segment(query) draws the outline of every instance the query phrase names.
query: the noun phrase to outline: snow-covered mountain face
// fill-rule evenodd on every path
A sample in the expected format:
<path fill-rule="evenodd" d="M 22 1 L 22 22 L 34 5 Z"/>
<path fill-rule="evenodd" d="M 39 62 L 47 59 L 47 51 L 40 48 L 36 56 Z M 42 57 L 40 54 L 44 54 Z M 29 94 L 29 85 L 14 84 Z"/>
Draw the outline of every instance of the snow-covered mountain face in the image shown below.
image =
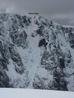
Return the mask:
<path fill-rule="evenodd" d="M 55 90 L 74 91 L 74 28 L 72 27 L 62 26 L 46 19 L 38 15 L 23 15 L 23 16 L 15 14 L 2 14 L 4 13 L 0 14 L 0 87 L 15 88 L 27 88 L 42 89 Z"/>

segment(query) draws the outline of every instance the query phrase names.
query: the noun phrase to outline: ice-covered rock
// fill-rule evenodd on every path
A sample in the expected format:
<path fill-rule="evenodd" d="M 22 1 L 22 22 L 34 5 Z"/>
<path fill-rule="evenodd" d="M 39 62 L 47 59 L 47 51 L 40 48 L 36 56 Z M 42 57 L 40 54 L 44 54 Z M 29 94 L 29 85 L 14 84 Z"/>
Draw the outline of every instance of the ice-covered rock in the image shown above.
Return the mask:
<path fill-rule="evenodd" d="M 52 21 L 50 21 L 39 15 L 40 14 L 34 15 L 30 15 L 30 14 L 21 16 L 23 15 L 4 13 L 0 13 L 0 87 L 4 87 L 23 88 L 27 88 L 42 89 L 57 90 L 74 91 L 74 27 L 70 26 L 63 26 Z"/>

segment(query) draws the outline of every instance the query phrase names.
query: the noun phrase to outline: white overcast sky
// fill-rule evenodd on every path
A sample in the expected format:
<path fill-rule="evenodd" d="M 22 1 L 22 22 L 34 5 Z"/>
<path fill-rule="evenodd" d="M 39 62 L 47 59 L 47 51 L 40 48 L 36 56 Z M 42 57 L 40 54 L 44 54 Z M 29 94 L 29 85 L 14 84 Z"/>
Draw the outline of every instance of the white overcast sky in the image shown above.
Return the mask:
<path fill-rule="evenodd" d="M 12 13 L 16 12 L 20 13 L 24 13 L 24 11 L 31 12 L 37 12 L 41 14 L 46 16 L 46 17 L 50 18 L 51 15 L 51 19 L 52 18 L 56 21 L 62 24 L 69 24 L 74 25 L 74 0 L 0 0 L 0 10 L 2 11 L 6 10 L 4 11 Z"/>

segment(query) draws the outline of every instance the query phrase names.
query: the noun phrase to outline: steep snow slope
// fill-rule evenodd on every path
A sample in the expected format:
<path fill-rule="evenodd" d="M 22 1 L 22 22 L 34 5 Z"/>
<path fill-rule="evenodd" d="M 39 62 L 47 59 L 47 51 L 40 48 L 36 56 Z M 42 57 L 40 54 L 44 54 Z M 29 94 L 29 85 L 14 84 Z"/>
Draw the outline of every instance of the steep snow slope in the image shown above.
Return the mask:
<path fill-rule="evenodd" d="M 55 90 L 74 91 L 74 27 L 68 26 L 63 26 L 52 21 L 50 21 L 39 15 L 29 15 L 31 14 L 20 16 L 22 15 L 12 14 L 0 13 L 0 87 L 4 87 L 23 88 L 27 88 L 42 89 Z"/>

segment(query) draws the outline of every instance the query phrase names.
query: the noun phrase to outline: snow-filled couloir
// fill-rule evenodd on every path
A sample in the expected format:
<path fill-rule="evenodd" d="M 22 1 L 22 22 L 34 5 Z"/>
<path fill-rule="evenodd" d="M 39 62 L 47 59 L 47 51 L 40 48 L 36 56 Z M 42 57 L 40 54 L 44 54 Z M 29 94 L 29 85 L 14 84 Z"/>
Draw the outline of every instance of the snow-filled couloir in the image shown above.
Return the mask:
<path fill-rule="evenodd" d="M 50 21 L 43 17 L 37 14 L 35 15 L 28 14 L 26 15 L 13 14 L 5 13 L 0 13 L 0 87 L 15 88 L 27 88 L 42 89 L 55 90 L 74 91 L 74 27 L 70 26 L 64 26 L 56 23 L 52 21 Z"/>

